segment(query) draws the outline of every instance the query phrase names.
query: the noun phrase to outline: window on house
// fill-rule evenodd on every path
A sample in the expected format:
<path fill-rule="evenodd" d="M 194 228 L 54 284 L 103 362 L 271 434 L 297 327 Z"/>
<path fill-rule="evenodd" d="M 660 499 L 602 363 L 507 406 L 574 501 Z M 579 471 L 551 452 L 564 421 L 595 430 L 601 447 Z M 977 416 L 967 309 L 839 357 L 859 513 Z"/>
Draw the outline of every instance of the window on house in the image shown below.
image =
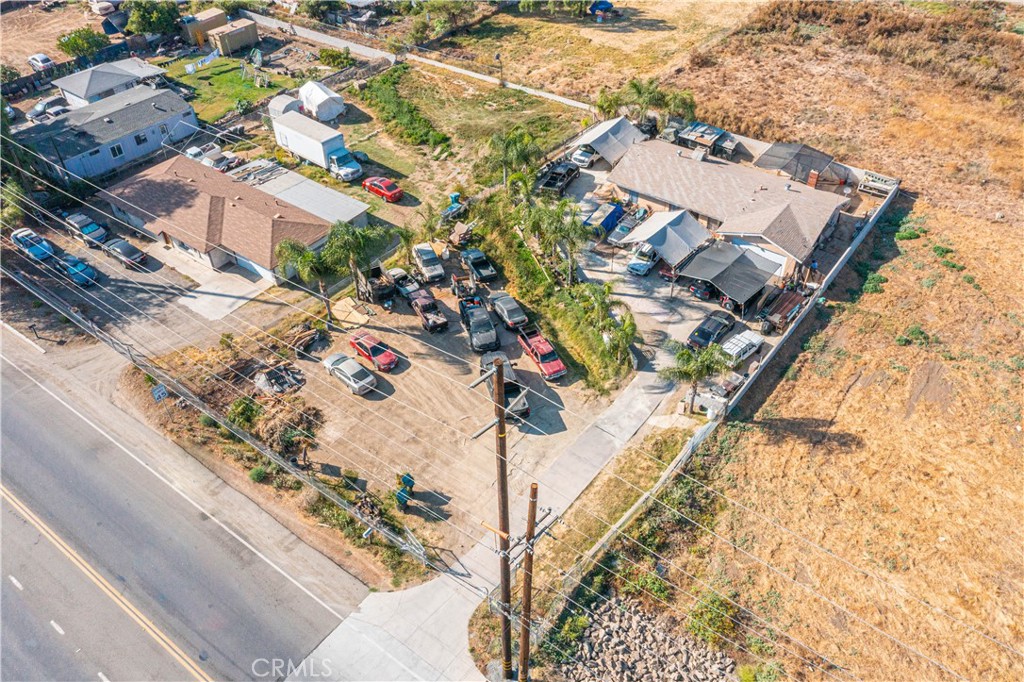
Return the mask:
<path fill-rule="evenodd" d="M 93 149 L 95 150 L 91 150 L 88 154 L 90 156 L 94 156 L 100 153 L 100 150 L 98 149 Z"/>
<path fill-rule="evenodd" d="M 121 144 L 115 144 L 109 148 L 112 157 L 116 159 L 123 156 L 123 150 Z"/>
<path fill-rule="evenodd" d="M 159 128 L 160 132 L 162 136 L 166 136 L 168 132 L 168 128 L 165 124 L 161 124 Z"/>
<path fill-rule="evenodd" d="M 139 134 L 135 135 L 134 139 L 136 144 L 139 146 L 143 145 L 149 140 L 144 132 Z"/>

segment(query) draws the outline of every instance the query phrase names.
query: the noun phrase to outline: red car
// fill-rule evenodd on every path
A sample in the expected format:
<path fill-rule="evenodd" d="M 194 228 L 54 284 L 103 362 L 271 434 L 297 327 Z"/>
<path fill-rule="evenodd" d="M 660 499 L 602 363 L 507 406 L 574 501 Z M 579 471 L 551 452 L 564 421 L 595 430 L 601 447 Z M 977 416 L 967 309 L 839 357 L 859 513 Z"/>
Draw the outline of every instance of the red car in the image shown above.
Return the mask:
<path fill-rule="evenodd" d="M 551 344 L 545 337 L 537 325 L 531 324 L 520 327 L 517 334 L 520 345 L 526 354 L 533 359 L 544 379 L 548 381 L 554 381 L 567 374 L 567 368 Z"/>
<path fill-rule="evenodd" d="M 398 202 L 404 195 L 404 191 L 393 181 L 384 177 L 374 176 L 365 179 L 362 184 L 362 188 L 367 191 L 377 195 L 389 202 Z"/>
<path fill-rule="evenodd" d="M 372 363 L 377 371 L 388 372 L 398 364 L 398 358 L 388 345 L 371 334 L 364 331 L 359 331 L 352 334 L 349 345 L 361 356 Z"/>

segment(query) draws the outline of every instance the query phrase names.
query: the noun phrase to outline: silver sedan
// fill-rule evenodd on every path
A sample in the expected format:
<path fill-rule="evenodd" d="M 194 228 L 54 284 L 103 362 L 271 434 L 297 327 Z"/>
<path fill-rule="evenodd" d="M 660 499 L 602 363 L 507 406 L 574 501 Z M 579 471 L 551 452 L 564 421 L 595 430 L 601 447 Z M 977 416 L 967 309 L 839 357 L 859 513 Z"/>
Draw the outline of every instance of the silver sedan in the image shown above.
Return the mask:
<path fill-rule="evenodd" d="M 374 375 L 353 359 L 343 354 L 333 354 L 324 359 L 322 363 L 328 372 L 344 383 L 355 395 L 362 395 L 376 387 L 376 379 Z"/>

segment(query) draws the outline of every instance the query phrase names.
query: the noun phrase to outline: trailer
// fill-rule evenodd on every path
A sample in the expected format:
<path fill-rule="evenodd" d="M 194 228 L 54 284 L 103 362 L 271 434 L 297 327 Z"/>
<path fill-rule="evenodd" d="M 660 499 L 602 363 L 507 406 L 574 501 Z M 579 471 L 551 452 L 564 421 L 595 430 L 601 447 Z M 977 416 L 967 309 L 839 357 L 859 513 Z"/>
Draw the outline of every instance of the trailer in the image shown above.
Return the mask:
<path fill-rule="evenodd" d="M 361 300 L 372 304 L 389 305 L 393 301 L 396 291 L 395 285 L 382 266 L 379 260 L 374 260 L 365 272 L 358 268 L 354 268 L 357 297 Z"/>
<path fill-rule="evenodd" d="M 783 292 L 774 302 L 760 311 L 757 318 L 761 323 L 760 329 L 762 334 L 782 333 L 799 314 L 803 308 L 806 300 L 804 296 L 797 291 L 792 290 Z"/>
<path fill-rule="evenodd" d="M 313 120 L 296 111 L 288 111 L 275 118 L 272 123 L 277 144 L 296 156 L 325 169 L 332 175 L 346 181 L 354 180 L 362 175 L 362 167 L 346 147 L 343 134 L 335 129 Z"/>

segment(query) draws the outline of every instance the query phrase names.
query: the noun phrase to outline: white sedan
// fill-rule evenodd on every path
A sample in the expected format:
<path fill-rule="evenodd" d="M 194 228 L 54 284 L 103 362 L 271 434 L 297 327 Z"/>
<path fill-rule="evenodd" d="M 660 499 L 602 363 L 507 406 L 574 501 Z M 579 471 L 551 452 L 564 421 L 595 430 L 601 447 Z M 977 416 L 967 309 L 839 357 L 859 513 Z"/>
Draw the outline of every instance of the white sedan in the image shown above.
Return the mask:
<path fill-rule="evenodd" d="M 328 372 L 340 380 L 356 395 L 362 395 L 376 387 L 376 380 L 375 376 L 355 360 L 343 354 L 333 354 L 324 359 L 322 363 Z"/>

